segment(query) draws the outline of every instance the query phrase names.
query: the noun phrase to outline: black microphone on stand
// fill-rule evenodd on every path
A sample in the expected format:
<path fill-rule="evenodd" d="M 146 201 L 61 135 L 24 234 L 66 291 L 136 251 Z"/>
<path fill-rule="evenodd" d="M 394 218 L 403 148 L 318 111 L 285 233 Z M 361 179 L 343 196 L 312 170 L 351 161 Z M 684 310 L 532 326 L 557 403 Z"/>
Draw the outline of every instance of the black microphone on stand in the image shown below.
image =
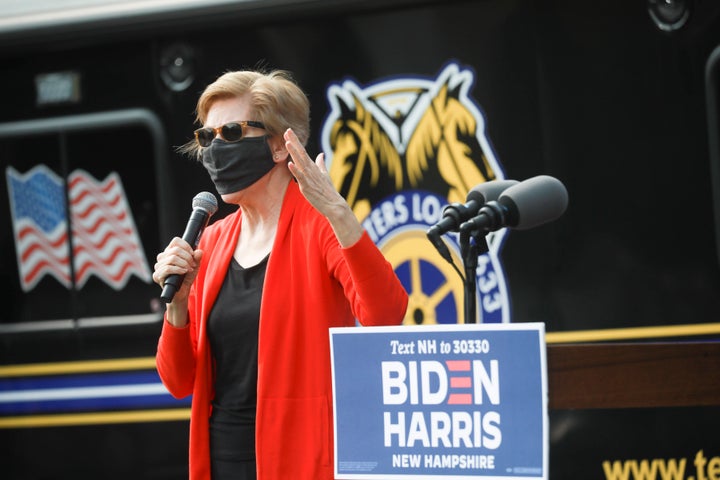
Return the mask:
<path fill-rule="evenodd" d="M 428 229 L 426 233 L 428 238 L 445 260 L 452 263 L 452 259 L 449 251 L 447 247 L 440 237 L 444 234 L 450 232 L 457 232 L 461 224 L 465 222 L 476 215 L 481 207 L 487 202 L 496 200 L 505 190 L 517 184 L 517 180 L 494 180 L 482 183 L 472 188 L 467 195 L 465 204 L 455 203 L 450 204 L 444 207 L 442 220 Z"/>
<path fill-rule="evenodd" d="M 563 214 L 568 204 L 567 191 L 562 183 L 553 177 L 541 175 L 534 177 L 512 186 L 500 193 L 497 199 L 486 202 L 479 210 L 477 214 L 460 225 L 459 230 L 466 276 L 464 280 L 465 292 L 465 323 L 476 323 L 476 283 L 474 278 L 478 254 L 487 250 L 486 234 L 504 227 L 509 227 L 522 230 L 531 228 L 554 220 Z"/>
<path fill-rule="evenodd" d="M 496 200 L 504 190 L 519 183 L 517 180 L 494 180 L 479 184 L 471 189 L 467 195 L 465 204 L 453 203 L 445 206 L 443 210 L 443 219 L 439 222 L 431 227 L 427 232 L 428 236 L 438 237 L 443 234 L 453 231 L 457 231 L 460 224 L 468 220 L 477 214 L 480 208 L 488 201 Z"/>
<path fill-rule="evenodd" d="M 568 204 L 568 194 L 566 188 L 560 181 L 553 177 L 545 175 L 540 175 L 526 180 L 502 192 L 496 201 L 486 202 L 479 210 L 477 215 L 469 219 L 460 225 L 459 229 L 461 233 L 488 233 L 504 227 L 508 227 L 519 230 L 529 229 L 557 219 L 564 213 Z"/>
<path fill-rule="evenodd" d="M 193 198 L 192 205 L 193 209 L 182 237 L 188 243 L 195 249 L 206 226 L 211 216 L 217 211 L 218 207 L 217 199 L 212 193 L 206 192 L 200 192 Z M 165 280 L 160 298 L 166 303 L 170 303 L 183 281 L 185 275 L 171 274 Z"/>

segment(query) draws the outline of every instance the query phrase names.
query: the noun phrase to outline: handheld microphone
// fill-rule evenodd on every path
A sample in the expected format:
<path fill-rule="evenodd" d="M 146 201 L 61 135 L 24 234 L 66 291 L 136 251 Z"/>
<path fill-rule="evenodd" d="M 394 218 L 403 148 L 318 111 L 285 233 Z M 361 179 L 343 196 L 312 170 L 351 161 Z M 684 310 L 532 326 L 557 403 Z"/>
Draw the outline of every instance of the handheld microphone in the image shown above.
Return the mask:
<path fill-rule="evenodd" d="M 464 233 L 481 231 L 490 232 L 506 227 L 522 230 L 529 229 L 554 220 L 560 217 L 567 208 L 568 200 L 568 194 L 564 185 L 558 180 L 551 176 L 541 175 L 529 179 L 509 188 L 503 192 L 496 201 L 487 202 L 479 211 L 477 215 L 460 225 L 460 231 Z"/>
<path fill-rule="evenodd" d="M 217 211 L 218 207 L 217 199 L 212 193 L 206 192 L 200 192 L 193 198 L 192 205 L 193 209 L 183 234 L 182 239 L 189 243 L 194 250 L 197 246 L 200 238 L 211 216 Z M 185 275 L 171 274 L 165 280 L 160 298 L 166 303 L 170 303 L 183 281 Z"/>

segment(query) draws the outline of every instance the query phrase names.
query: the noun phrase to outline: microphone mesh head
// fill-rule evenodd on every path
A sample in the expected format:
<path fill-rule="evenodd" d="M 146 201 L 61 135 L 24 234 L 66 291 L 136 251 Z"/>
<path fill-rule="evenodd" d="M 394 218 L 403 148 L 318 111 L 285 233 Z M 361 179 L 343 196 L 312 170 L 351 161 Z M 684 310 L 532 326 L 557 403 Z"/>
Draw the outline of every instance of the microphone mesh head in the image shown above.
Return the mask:
<path fill-rule="evenodd" d="M 509 208 L 508 226 L 521 230 L 528 229 L 554 220 L 560 217 L 566 209 L 568 204 L 568 194 L 564 185 L 556 178 L 545 175 L 540 175 L 524 181 L 506 190 L 500 197 L 498 201 Z"/>
<path fill-rule="evenodd" d="M 193 198 L 192 205 L 193 209 L 199 208 L 205 210 L 211 216 L 217 211 L 218 207 L 218 203 L 216 197 L 212 193 L 204 191 L 199 193 Z"/>

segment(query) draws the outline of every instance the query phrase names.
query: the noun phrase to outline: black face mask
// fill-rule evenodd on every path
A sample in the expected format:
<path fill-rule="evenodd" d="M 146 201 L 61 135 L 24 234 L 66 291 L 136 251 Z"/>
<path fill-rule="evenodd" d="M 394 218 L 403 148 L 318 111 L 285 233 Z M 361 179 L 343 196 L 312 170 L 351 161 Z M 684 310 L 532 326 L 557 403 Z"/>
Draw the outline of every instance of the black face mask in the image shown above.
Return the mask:
<path fill-rule="evenodd" d="M 210 145 L 202 151 L 202 161 L 220 195 L 232 193 L 242 190 L 253 184 L 270 171 L 275 165 L 266 135 L 259 137 L 246 137 L 237 142 L 230 143 L 219 139 L 214 139 Z"/>

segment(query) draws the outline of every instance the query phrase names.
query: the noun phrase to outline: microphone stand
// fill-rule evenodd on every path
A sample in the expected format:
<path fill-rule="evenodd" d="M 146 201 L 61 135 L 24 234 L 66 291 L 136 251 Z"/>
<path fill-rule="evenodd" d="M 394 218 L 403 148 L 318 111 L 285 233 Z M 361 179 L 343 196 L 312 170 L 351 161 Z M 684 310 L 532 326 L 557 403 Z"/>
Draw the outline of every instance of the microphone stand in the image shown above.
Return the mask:
<path fill-rule="evenodd" d="M 485 235 L 481 235 L 481 230 L 479 229 L 469 233 L 464 231 L 460 233 L 460 244 L 465 273 L 464 284 L 465 323 L 477 323 L 476 294 L 476 273 L 479 256 L 488 252 L 489 248 Z"/>

